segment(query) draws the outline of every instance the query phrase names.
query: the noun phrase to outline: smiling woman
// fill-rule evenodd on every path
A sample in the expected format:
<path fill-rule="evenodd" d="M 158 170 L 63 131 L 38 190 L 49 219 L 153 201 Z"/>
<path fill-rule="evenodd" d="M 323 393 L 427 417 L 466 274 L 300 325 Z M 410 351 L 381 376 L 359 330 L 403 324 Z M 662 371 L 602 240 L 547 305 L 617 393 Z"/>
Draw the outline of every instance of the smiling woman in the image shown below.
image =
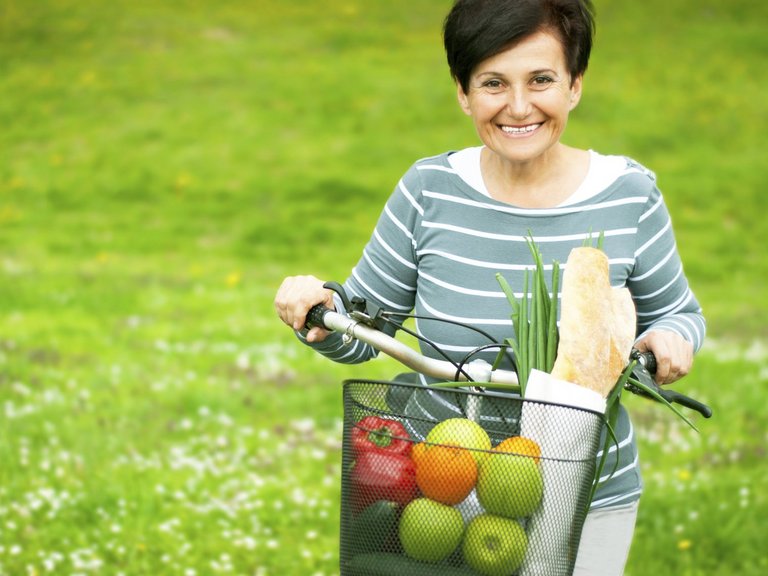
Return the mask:
<path fill-rule="evenodd" d="M 281 335 L 271 306 L 282 277 L 302 270 L 342 280 L 360 254 L 386 198 L 412 160 L 446 150 L 481 149 L 473 124 L 459 109 L 438 33 L 451 1 L 175 0 L 156 2 L 81 0 L 0 1 L 0 392 L 0 574 L 339 574 L 340 381 L 351 376 L 386 379 L 396 370 L 386 358 L 361 366 L 334 365 L 296 343 L 292 331 Z M 627 576 L 707 576 L 718 573 L 764 576 L 768 565 L 763 543 L 768 500 L 765 484 L 766 354 L 743 356 L 754 338 L 768 339 L 768 282 L 765 138 L 768 109 L 762 70 L 768 48 L 768 2 L 699 0 L 595 1 L 598 33 L 578 106 L 570 115 L 562 142 L 607 153 L 631 155 L 658 171 L 686 267 L 714 334 L 679 388 L 730 417 L 710 419 L 695 438 L 647 401 L 625 398 L 640 445 L 645 483 Z"/>
<path fill-rule="evenodd" d="M 591 2 L 584 0 L 457 0 L 444 23 L 444 47 L 461 109 L 472 119 L 482 145 L 427 157 L 415 162 L 397 184 L 359 261 L 344 285 L 346 292 L 381 308 L 473 324 L 501 343 L 513 333 L 507 302 L 495 276 L 501 271 L 518 296 L 526 291 L 526 270 L 532 266 L 527 240 L 530 236 L 540 248 L 542 262 L 566 262 L 571 251 L 602 232 L 612 287 L 628 287 L 637 313 L 635 348 L 653 351 L 659 362 L 657 381 L 667 384 L 685 375 L 691 367 L 693 352 L 701 347 L 705 330 L 704 317 L 684 275 L 669 214 L 653 173 L 630 158 L 567 146 L 561 141 L 570 114 L 582 98 L 594 27 Z M 603 469 L 616 471 L 598 486 L 584 530 L 601 538 L 582 538 L 576 562 L 577 576 L 616 576 L 623 574 L 642 488 L 636 438 L 627 410 L 621 407 L 615 432 L 622 449 L 608 454 Z M 348 348 L 341 337 L 317 327 L 302 331 L 307 312 L 314 304 L 343 307 L 315 276 L 286 277 L 275 298 L 275 307 L 282 321 L 298 331 L 298 337 L 332 360 L 347 363 L 362 362 L 375 356 L 375 351 L 364 345 Z M 417 332 L 457 362 L 487 342 L 477 334 L 462 333 L 438 322 L 416 321 Z M 410 399 L 403 411 L 413 420 L 445 420 L 458 408 Z M 496 353 L 490 350 L 483 358 L 493 363 Z M 423 354 L 436 354 L 425 344 Z"/>

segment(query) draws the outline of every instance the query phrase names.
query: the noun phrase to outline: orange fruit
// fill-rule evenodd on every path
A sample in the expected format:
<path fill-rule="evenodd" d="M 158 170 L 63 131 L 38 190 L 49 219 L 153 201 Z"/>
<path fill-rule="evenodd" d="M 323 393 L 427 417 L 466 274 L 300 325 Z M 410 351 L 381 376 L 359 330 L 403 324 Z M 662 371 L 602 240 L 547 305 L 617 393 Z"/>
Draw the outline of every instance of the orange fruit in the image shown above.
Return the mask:
<path fill-rule="evenodd" d="M 427 445 L 423 442 L 419 443 L 414 443 L 412 447 L 411 453 L 411 457 L 414 462 L 417 466 L 419 461 L 427 449 Z"/>
<path fill-rule="evenodd" d="M 445 445 L 425 445 L 417 451 L 418 455 L 413 459 L 416 466 L 416 483 L 426 497 L 441 503 L 452 506 L 459 503 L 465 499 L 475 486 L 478 472 L 476 460 L 471 450 L 455 446 Z"/>
<path fill-rule="evenodd" d="M 516 436 L 505 439 L 492 450 L 499 452 L 511 453 L 531 457 L 538 463 L 541 456 L 541 448 L 535 441 L 529 438 L 521 436 Z"/>

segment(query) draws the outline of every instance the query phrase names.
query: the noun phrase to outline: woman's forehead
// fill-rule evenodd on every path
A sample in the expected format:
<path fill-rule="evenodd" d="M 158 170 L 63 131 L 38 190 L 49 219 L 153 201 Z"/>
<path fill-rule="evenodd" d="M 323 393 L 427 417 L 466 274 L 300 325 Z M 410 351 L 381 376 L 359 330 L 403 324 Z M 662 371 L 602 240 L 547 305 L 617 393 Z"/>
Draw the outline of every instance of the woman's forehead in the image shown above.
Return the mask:
<path fill-rule="evenodd" d="M 567 69 L 563 47 L 558 37 L 548 32 L 537 32 L 506 49 L 480 62 L 473 72 L 473 76 L 491 73 L 534 73 L 538 71 L 550 71 L 561 72 Z"/>

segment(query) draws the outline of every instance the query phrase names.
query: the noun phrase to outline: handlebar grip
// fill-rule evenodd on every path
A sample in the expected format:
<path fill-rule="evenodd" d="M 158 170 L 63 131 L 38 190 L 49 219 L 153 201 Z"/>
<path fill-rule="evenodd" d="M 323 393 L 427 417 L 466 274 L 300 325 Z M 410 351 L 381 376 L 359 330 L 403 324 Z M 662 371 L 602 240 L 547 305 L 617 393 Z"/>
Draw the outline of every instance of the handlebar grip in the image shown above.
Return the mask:
<path fill-rule="evenodd" d="M 322 304 L 319 304 L 312 307 L 307 314 L 305 325 L 307 329 L 317 326 L 318 327 L 326 328 L 324 321 L 325 316 L 330 310 Z"/>
<path fill-rule="evenodd" d="M 669 402 L 673 402 L 698 412 L 705 418 L 710 418 L 712 415 L 712 410 L 709 406 L 679 392 L 667 389 L 662 389 L 659 393 Z"/>
<path fill-rule="evenodd" d="M 646 384 L 650 386 L 668 402 L 675 403 L 696 411 L 706 418 L 712 417 L 712 411 L 710 407 L 684 394 L 668 388 L 663 388 L 655 383 L 651 375 L 655 373 L 657 368 L 657 362 L 653 353 L 649 351 L 641 352 L 633 349 L 632 356 L 642 367 L 640 373 L 634 374 L 641 379 L 643 368 L 646 373 L 647 379 Z M 635 391 L 634 387 L 629 389 Z"/>

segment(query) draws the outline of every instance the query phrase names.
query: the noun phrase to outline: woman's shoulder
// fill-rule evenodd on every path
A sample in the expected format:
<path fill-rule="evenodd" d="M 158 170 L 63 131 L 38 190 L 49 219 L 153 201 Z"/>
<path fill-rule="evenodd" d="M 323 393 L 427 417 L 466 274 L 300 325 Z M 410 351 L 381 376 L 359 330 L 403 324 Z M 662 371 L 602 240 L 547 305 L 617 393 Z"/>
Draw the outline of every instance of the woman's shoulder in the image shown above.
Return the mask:
<path fill-rule="evenodd" d="M 439 185 L 445 185 L 447 181 L 458 178 L 456 170 L 449 160 L 450 155 L 454 153 L 453 151 L 447 151 L 436 155 L 424 157 L 417 160 L 411 165 L 404 175 L 402 181 L 407 186 L 421 189 L 433 187 Z"/>
<path fill-rule="evenodd" d="M 659 193 L 655 172 L 634 158 L 624 155 L 609 155 L 590 150 L 592 163 L 596 168 L 595 172 L 602 181 L 605 190 L 609 190 L 613 192 L 620 190 L 626 193 L 652 195 Z"/>
<path fill-rule="evenodd" d="M 435 155 L 423 157 L 415 161 L 411 167 L 411 170 L 416 170 L 423 172 L 435 171 L 440 172 L 450 171 L 453 170 L 449 161 L 449 156 L 455 151 L 447 151 Z"/>
<path fill-rule="evenodd" d="M 623 155 L 614 155 L 604 154 L 590 149 L 593 160 L 603 166 L 606 171 L 610 171 L 614 173 L 618 176 L 631 176 L 636 175 L 651 182 L 655 185 L 656 181 L 656 176 L 653 171 L 637 160 L 629 156 Z"/>

